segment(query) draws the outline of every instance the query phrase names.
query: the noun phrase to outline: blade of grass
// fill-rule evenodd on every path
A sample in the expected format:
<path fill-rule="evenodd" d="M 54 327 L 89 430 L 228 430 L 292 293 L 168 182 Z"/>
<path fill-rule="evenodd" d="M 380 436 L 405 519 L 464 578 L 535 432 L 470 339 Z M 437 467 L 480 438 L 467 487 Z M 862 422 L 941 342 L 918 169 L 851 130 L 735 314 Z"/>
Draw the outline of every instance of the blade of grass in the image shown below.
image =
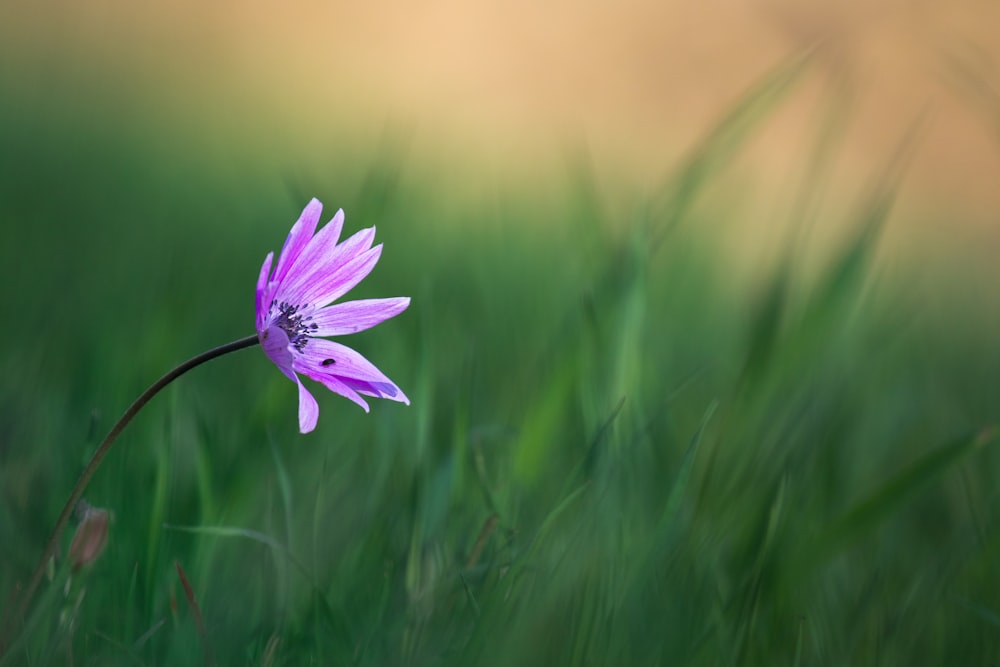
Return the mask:
<path fill-rule="evenodd" d="M 811 59 L 812 51 L 808 50 L 791 56 L 767 73 L 730 107 L 697 144 L 664 189 L 665 196 L 661 195 L 656 218 L 661 220 L 661 228 L 651 237 L 650 252 L 654 252 L 669 232 L 682 221 L 709 179 L 725 167 L 753 134 L 753 130 L 764 120 L 800 79 Z"/>
<path fill-rule="evenodd" d="M 294 555 L 285 545 L 267 534 L 254 530 L 229 526 L 181 526 L 169 524 L 162 524 L 165 530 L 225 538 L 239 538 L 254 541 L 267 546 L 287 559 L 302 575 L 307 581 L 315 587 L 315 583 L 309 570 Z"/>
<path fill-rule="evenodd" d="M 798 630 L 795 650 L 793 667 L 799 667 L 802 665 L 802 661 L 804 642 L 804 632 L 805 618 L 801 615 L 798 620 Z"/>
<path fill-rule="evenodd" d="M 623 586 L 623 592 L 633 591 L 640 583 L 648 581 L 650 572 L 655 566 L 661 556 L 669 552 L 678 532 L 680 512 L 691 479 L 695 461 L 706 428 L 718 406 L 718 402 L 713 400 L 703 414 L 701 423 L 693 435 L 683 457 L 667 498 L 656 524 L 652 537 L 639 565 L 629 571 L 629 578 Z"/>
<path fill-rule="evenodd" d="M 873 258 L 877 239 L 886 223 L 895 201 L 900 185 L 927 123 L 928 113 L 924 110 L 908 127 L 868 194 L 862 201 L 855 216 L 853 240 L 847 244 L 816 287 L 810 300 L 812 315 L 825 322 L 823 315 L 840 312 L 839 306 L 845 301 L 853 300 Z"/>
<path fill-rule="evenodd" d="M 704 413 L 699 427 L 693 436 L 684 456 L 658 523 L 657 533 L 662 536 L 669 534 L 676 526 L 682 502 L 690 481 L 695 459 L 705 430 L 718 406 L 718 402 L 713 400 Z"/>
<path fill-rule="evenodd" d="M 261 532 L 238 527 L 226 526 L 180 526 L 165 524 L 163 529 L 186 533 L 206 535 L 215 537 L 247 539 L 267 546 L 287 559 L 310 585 L 314 596 L 314 600 L 319 603 L 320 616 L 333 628 L 336 616 L 330 603 L 323 591 L 319 588 L 313 575 L 297 557 L 284 545 L 270 536 Z"/>
<path fill-rule="evenodd" d="M 135 617 L 134 610 L 138 609 L 136 597 L 138 588 L 138 574 L 139 566 L 137 561 L 133 565 L 125 599 L 123 627 L 124 627 L 124 637 L 129 637 L 133 636 L 135 625 Z"/>
<path fill-rule="evenodd" d="M 928 453 L 906 468 L 836 521 L 800 557 L 800 567 L 812 566 L 829 559 L 854 543 L 886 520 L 912 497 L 928 486 L 942 478 L 951 468 L 996 440 L 998 428 L 990 427 L 956 439 Z"/>
<path fill-rule="evenodd" d="M 205 418 L 198 419 L 199 426 L 198 431 L 200 437 L 194 438 L 192 445 L 194 452 L 194 467 L 197 484 L 198 502 L 200 513 L 200 521 L 207 523 L 216 521 L 216 505 L 213 492 L 213 483 L 216 477 L 212 468 L 210 452 L 206 444 L 211 441 L 211 429 Z"/>
<path fill-rule="evenodd" d="M 168 444 L 158 437 L 155 448 L 156 462 L 148 532 L 146 538 L 146 556 L 145 570 L 142 584 L 145 590 L 144 598 L 150 605 L 155 598 L 151 593 L 153 586 L 154 574 L 157 570 L 159 562 L 159 549 L 169 493 L 171 467 Z M 147 609 L 147 614 L 152 615 L 153 609 Z"/>
<path fill-rule="evenodd" d="M 778 347 L 781 327 L 783 322 L 786 308 L 790 275 L 788 264 L 781 264 L 765 291 L 752 310 L 749 317 L 750 321 L 747 348 L 742 370 L 737 385 L 737 392 L 741 393 L 754 386 L 759 379 L 771 366 L 775 351 Z"/>
<path fill-rule="evenodd" d="M 211 666 L 215 664 L 214 654 L 209 639 L 203 616 L 199 606 L 193 589 L 179 561 L 175 560 L 174 564 L 184 591 L 185 598 L 192 613 L 195 625 L 201 644 L 204 662 L 207 666 Z"/>
<path fill-rule="evenodd" d="M 544 388 L 539 394 L 541 398 L 533 403 L 528 414 L 524 418 L 519 437 L 513 451 L 513 467 L 517 479 L 526 484 L 535 484 L 544 470 L 544 464 L 553 448 L 560 442 L 560 430 L 563 424 L 566 407 L 573 397 L 578 377 L 574 355 L 566 355 L 560 365 L 554 369 Z"/>
<path fill-rule="evenodd" d="M 841 69 L 834 72 L 835 76 L 831 85 L 825 88 L 825 95 L 819 111 L 821 115 L 813 144 L 809 152 L 791 211 L 791 232 L 787 240 L 784 263 L 793 266 L 797 257 L 802 257 L 802 250 L 812 231 L 827 186 L 831 181 L 830 175 L 836 163 L 834 157 L 836 149 L 842 145 L 848 126 L 849 111 L 856 98 L 854 82 L 847 72 Z"/>
<path fill-rule="evenodd" d="M 972 612 L 982 620 L 1000 630 L 1000 613 L 997 612 L 979 603 L 972 601 L 965 597 L 961 596 L 954 596 L 959 604 Z"/>
<path fill-rule="evenodd" d="M 148 641 L 162 628 L 166 621 L 166 618 L 160 618 L 145 632 L 140 637 L 136 639 L 132 646 L 132 649 L 137 652 L 141 650 L 144 645 Z"/>
<path fill-rule="evenodd" d="M 285 533 L 285 544 L 291 545 L 293 540 L 292 519 L 294 514 L 293 507 L 292 487 L 286 467 L 278 449 L 275 445 L 273 438 L 269 437 L 268 439 L 282 503 Z M 279 571 L 278 589 L 279 593 L 279 599 L 283 600 L 283 605 L 287 603 L 289 593 L 288 586 L 288 572 L 287 565 Z"/>
<path fill-rule="evenodd" d="M 756 532 L 760 537 L 750 576 L 746 584 L 737 622 L 736 638 L 733 644 L 734 650 L 734 664 L 747 664 L 750 637 L 753 637 L 759 609 L 766 585 L 766 568 L 778 526 L 781 521 L 788 476 L 781 477 L 774 492 L 767 514 L 761 518 L 761 526 Z"/>
<path fill-rule="evenodd" d="M 480 664 L 484 647 L 490 639 L 489 635 L 504 613 L 511 613 L 517 606 L 524 580 L 524 576 L 543 543 L 559 517 L 590 487 L 590 483 L 584 483 L 564 497 L 545 517 L 526 547 L 516 555 L 508 568 L 501 569 L 498 573 L 502 580 L 511 582 L 506 586 L 497 587 L 490 596 L 478 603 L 479 616 L 472 635 L 462 651 L 462 656 L 459 664 Z"/>

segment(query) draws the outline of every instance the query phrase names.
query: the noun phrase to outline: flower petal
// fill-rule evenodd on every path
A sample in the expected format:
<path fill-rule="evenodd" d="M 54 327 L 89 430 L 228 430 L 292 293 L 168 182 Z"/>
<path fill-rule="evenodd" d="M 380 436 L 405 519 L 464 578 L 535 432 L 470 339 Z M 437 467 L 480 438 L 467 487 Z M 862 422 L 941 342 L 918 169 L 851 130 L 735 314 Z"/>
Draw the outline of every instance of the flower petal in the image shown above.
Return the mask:
<path fill-rule="evenodd" d="M 299 256 L 310 242 L 322 212 L 322 204 L 314 197 L 306 206 L 288 234 L 278 260 L 273 279 L 276 284 L 280 284 Z"/>
<path fill-rule="evenodd" d="M 266 316 L 269 300 L 265 298 L 268 285 L 268 278 L 273 260 L 274 252 L 269 252 L 265 259 L 261 269 L 256 287 L 256 329 L 258 333 L 262 331 L 264 327 L 264 320 Z"/>
<path fill-rule="evenodd" d="M 322 368 L 317 368 L 313 365 L 302 361 L 300 356 L 297 360 L 295 370 L 328 387 L 330 390 L 349 398 L 368 410 L 367 404 L 357 394 L 362 394 L 378 398 L 385 398 L 404 403 L 409 405 L 409 400 L 401 390 L 394 383 L 383 376 L 384 380 L 362 380 Z M 376 373 L 382 374 L 372 366 Z"/>
<path fill-rule="evenodd" d="M 301 295 L 301 302 L 309 304 L 315 308 L 322 308 L 347 293 L 369 274 L 378 262 L 382 251 L 382 245 L 380 244 L 355 257 L 335 271 L 323 276 L 308 287 Z"/>
<path fill-rule="evenodd" d="M 368 329 L 404 311 L 410 303 L 410 297 L 388 298 L 350 301 L 322 308 L 312 315 L 312 322 L 319 328 L 311 333 L 314 337 L 337 336 L 351 334 Z"/>
<path fill-rule="evenodd" d="M 354 402 L 363 408 L 367 414 L 370 410 L 368 403 L 352 388 L 348 384 L 337 378 L 333 377 L 323 377 L 316 380 L 320 382 L 328 389 Z"/>
<path fill-rule="evenodd" d="M 261 344 L 265 353 L 286 376 L 297 384 L 299 392 L 299 418 L 300 432 L 307 433 L 314 429 L 318 419 L 319 409 L 316 400 L 303 384 L 295 371 L 295 356 L 289 348 L 289 341 L 286 333 L 280 327 L 270 326 L 260 336 Z"/>
<path fill-rule="evenodd" d="M 318 420 L 319 410 L 318 404 L 313 396 L 298 378 L 296 378 L 299 391 L 299 418 L 300 432 L 304 434 L 313 431 Z"/>
<path fill-rule="evenodd" d="M 295 360 L 295 369 L 315 379 L 327 377 L 351 378 L 376 383 L 393 384 L 391 380 L 362 355 L 349 347 L 329 340 L 314 338 L 309 340 Z"/>
<path fill-rule="evenodd" d="M 360 231 L 338 245 L 320 241 L 324 229 L 320 231 L 302 254 L 293 271 L 289 274 L 279 290 L 279 299 L 297 305 L 317 305 L 313 302 L 305 300 L 306 293 L 315 293 L 315 285 L 328 283 L 331 276 L 337 276 L 343 267 L 351 262 L 358 256 L 370 251 L 371 245 L 374 239 L 375 229 L 371 228 Z"/>
<path fill-rule="evenodd" d="M 285 331 L 278 326 L 271 326 L 258 335 L 259 339 L 266 356 L 290 379 L 298 383 L 298 379 L 293 368 L 293 355 L 289 347 L 289 340 Z"/>
<path fill-rule="evenodd" d="M 381 383 L 369 382 L 348 378 L 340 378 L 344 383 L 360 394 L 380 398 L 392 400 L 409 405 L 410 402 L 407 396 L 393 383 Z"/>
<path fill-rule="evenodd" d="M 290 267 L 283 277 L 283 282 L 288 286 L 294 285 L 315 271 L 324 269 L 323 263 L 327 261 L 326 255 L 351 241 L 351 239 L 346 240 L 343 244 L 338 244 L 345 217 L 341 208 L 329 222 L 316 233 L 298 256 L 294 267 Z"/>

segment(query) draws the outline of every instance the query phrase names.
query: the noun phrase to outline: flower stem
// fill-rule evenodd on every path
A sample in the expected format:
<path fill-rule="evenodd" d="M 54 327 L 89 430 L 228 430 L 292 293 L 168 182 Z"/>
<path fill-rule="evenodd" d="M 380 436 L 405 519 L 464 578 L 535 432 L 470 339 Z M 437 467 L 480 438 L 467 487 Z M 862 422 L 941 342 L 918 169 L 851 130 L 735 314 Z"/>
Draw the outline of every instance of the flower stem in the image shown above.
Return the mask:
<path fill-rule="evenodd" d="M 136 399 L 115 424 L 97 448 L 78 479 L 57 520 L 54 528 L 29 583 L 24 591 L 16 617 L 24 620 L 35 592 L 47 568 L 47 563 L 55 552 L 62 533 L 75 507 L 101 463 L 122 431 L 139 411 L 158 393 L 173 381 L 188 371 L 208 361 L 228 353 L 256 345 L 259 341 L 256 334 L 209 350 L 192 358 L 165 374 Z M 3 654 L 6 642 L 0 640 L 0 657 Z M 2 636 L 6 639 L 8 627 L 5 621 Z"/>

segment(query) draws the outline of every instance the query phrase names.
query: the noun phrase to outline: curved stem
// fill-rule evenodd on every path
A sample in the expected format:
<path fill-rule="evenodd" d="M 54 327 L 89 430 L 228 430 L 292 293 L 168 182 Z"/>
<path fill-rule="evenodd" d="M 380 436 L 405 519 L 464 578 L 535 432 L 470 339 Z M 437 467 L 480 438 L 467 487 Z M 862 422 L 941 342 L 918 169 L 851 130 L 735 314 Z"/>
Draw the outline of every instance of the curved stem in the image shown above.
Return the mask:
<path fill-rule="evenodd" d="M 113 444 L 122 431 L 139 411 L 158 393 L 170 383 L 188 371 L 208 361 L 225 354 L 258 344 L 258 337 L 253 335 L 209 350 L 188 360 L 167 373 L 152 385 L 134 401 L 113 427 L 97 448 L 78 479 L 57 520 L 55 526 L 29 583 L 23 594 L 16 618 L 24 619 L 36 590 L 46 570 L 48 561 L 55 552 L 61 535 L 77 503 L 81 498 L 86 488 Z M 0 644 L 0 655 L 3 648 Z"/>

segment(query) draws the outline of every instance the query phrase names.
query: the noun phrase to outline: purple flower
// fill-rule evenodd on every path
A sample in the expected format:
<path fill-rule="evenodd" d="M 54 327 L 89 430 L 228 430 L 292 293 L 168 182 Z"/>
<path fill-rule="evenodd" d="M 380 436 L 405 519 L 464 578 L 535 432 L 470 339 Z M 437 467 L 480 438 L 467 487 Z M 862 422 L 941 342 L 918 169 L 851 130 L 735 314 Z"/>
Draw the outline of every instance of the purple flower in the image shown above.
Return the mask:
<path fill-rule="evenodd" d="M 411 300 L 407 297 L 351 301 L 330 305 L 364 279 L 378 262 L 382 245 L 371 246 L 375 235 L 375 227 L 362 230 L 338 244 L 345 214 L 340 209 L 330 222 L 314 234 L 323 206 L 315 197 L 307 205 L 289 233 L 272 274 L 273 251 L 265 258 L 256 287 L 256 328 L 263 350 L 285 375 L 299 386 L 299 429 L 304 434 L 315 429 L 319 411 L 317 402 L 298 377 L 299 372 L 369 410 L 362 395 L 390 399 L 409 404 L 409 400 L 397 386 L 362 355 L 350 348 L 321 337 L 346 335 L 370 328 L 406 310 Z"/>

